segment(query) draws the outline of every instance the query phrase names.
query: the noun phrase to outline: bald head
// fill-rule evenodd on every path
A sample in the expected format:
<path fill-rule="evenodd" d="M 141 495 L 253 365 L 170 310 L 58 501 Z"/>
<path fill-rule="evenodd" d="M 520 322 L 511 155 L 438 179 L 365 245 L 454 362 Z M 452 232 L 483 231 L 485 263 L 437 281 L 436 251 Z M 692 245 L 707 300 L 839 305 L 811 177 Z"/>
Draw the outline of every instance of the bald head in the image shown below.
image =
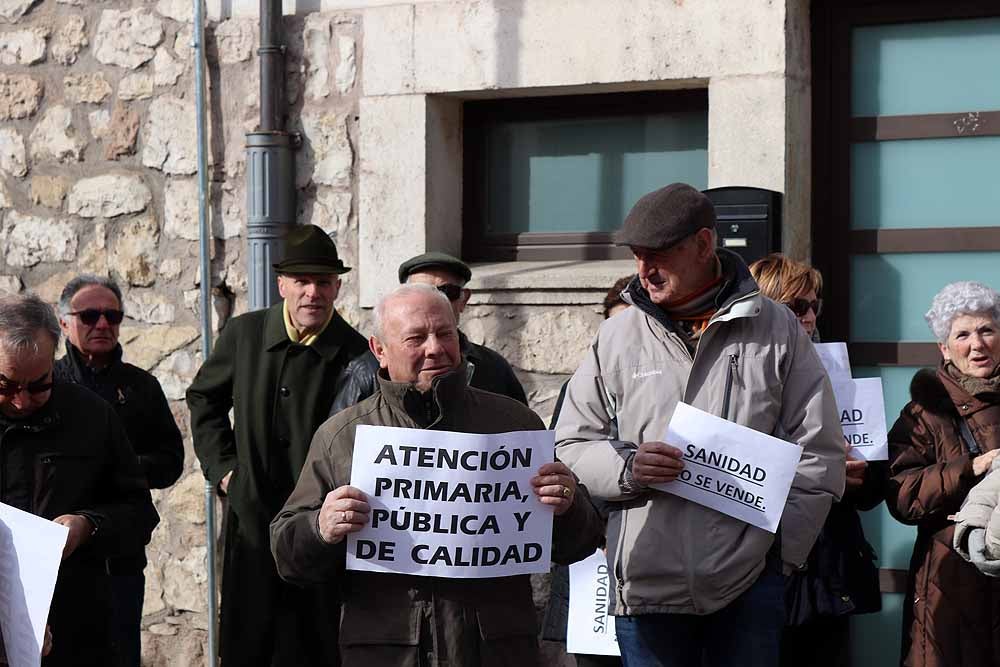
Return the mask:
<path fill-rule="evenodd" d="M 375 310 L 375 335 L 369 341 L 370 349 L 392 381 L 410 383 L 423 393 L 430 389 L 434 378 L 454 370 L 461 363 L 456 320 L 449 300 L 433 286 L 421 284 L 405 284 L 380 299 Z"/>

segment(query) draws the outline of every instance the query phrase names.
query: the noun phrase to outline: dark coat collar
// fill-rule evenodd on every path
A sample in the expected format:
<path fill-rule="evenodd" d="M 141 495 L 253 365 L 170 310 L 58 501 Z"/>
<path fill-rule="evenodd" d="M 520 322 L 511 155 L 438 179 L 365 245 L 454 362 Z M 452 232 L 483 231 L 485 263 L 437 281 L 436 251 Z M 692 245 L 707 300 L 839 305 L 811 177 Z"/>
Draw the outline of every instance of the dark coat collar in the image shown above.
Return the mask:
<path fill-rule="evenodd" d="M 326 360 L 331 360 L 336 357 L 342 346 L 346 335 L 351 328 L 335 309 L 332 316 L 326 328 L 312 344 L 306 348 L 313 350 Z M 286 345 L 293 345 L 286 331 L 283 312 L 283 301 L 279 301 L 268 309 L 265 317 L 264 332 L 264 346 L 266 350 L 270 351 Z"/>
<path fill-rule="evenodd" d="M 396 382 L 389 379 L 385 369 L 379 369 L 377 376 L 379 386 L 383 399 L 392 407 L 405 413 L 418 424 L 424 427 L 433 427 L 450 421 L 450 417 L 458 412 L 468 390 L 467 373 L 464 364 L 455 370 L 437 377 L 433 380 L 430 391 L 421 394 L 412 383 Z"/>
<path fill-rule="evenodd" d="M 67 339 L 65 344 L 66 356 L 72 369 L 73 379 L 78 382 L 82 381 L 84 373 L 97 374 L 102 374 L 108 372 L 114 367 L 122 362 L 123 350 L 120 344 L 116 344 L 110 355 L 109 362 L 106 366 L 100 369 L 94 369 L 87 366 L 83 354 Z"/>
<path fill-rule="evenodd" d="M 716 253 L 720 261 L 724 280 L 716 300 L 716 309 L 722 309 L 737 300 L 758 291 L 759 288 L 743 259 L 737 254 L 725 248 L 717 248 Z M 646 290 L 642 287 L 639 277 L 635 276 L 622 293 L 625 300 L 635 306 L 670 330 L 674 330 L 675 326 L 664 310 L 652 302 Z"/>

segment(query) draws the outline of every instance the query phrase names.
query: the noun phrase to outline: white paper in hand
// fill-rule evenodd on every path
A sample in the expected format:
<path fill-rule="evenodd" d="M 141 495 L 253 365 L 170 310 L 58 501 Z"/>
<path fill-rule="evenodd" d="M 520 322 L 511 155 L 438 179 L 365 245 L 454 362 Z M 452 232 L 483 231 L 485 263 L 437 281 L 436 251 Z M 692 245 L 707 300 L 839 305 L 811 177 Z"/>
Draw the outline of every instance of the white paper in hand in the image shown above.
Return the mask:
<path fill-rule="evenodd" d="M 818 343 L 814 345 L 816 351 L 830 379 L 832 384 L 851 379 L 851 368 L 849 360 L 847 345 L 843 342 L 831 342 L 829 343 Z"/>
<path fill-rule="evenodd" d="M 0 622 L 8 663 L 13 667 L 36 667 L 40 665 L 44 633 L 64 547 L 68 534 L 68 528 L 7 505 L 0 502 Z"/>
<path fill-rule="evenodd" d="M 862 378 L 833 383 L 833 387 L 845 440 L 851 446 L 850 455 L 854 459 L 875 460 L 888 460 L 887 432 L 882 382 L 880 378 Z"/>
<path fill-rule="evenodd" d="M 802 450 L 799 446 L 723 419 L 683 403 L 678 403 L 663 440 L 683 451 L 684 468 L 676 481 L 652 486 L 657 489 L 685 498 L 771 532 L 776 532 Z"/>
<path fill-rule="evenodd" d="M 570 591 L 567 632 L 567 652 L 575 654 L 602 655 L 620 656 L 620 651 L 617 642 L 614 617 L 607 613 L 611 590 L 611 580 L 605 553 L 599 549 L 589 557 L 569 566 Z"/>

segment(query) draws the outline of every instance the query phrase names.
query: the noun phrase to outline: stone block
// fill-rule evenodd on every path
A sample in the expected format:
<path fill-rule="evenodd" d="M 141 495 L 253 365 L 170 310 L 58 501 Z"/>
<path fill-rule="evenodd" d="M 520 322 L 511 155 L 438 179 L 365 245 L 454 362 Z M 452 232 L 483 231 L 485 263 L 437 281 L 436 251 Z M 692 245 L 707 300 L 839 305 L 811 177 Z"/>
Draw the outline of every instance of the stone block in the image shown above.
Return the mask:
<path fill-rule="evenodd" d="M 107 174 L 99 176 L 82 179 L 75 184 L 68 195 L 68 212 L 86 218 L 102 217 L 109 218 L 125 214 L 143 211 L 152 202 L 152 193 L 141 177 L 130 174 Z"/>
<path fill-rule="evenodd" d="M 77 231 L 71 223 L 65 220 L 49 219 L 23 214 L 17 211 L 10 211 L 5 215 L 0 233 L 1 244 L 7 265 L 26 268 L 45 262 L 70 262 L 76 257 L 78 240 Z"/>
<path fill-rule="evenodd" d="M 49 31 L 39 28 L 26 30 L 12 31 L 0 33 L 0 65 L 30 65 L 40 62 L 45 59 L 46 41 Z"/>
<path fill-rule="evenodd" d="M 27 75 L 11 75 L 0 73 L 0 121 L 26 118 L 37 112 L 43 93 L 43 86 L 41 82 Z"/>
<path fill-rule="evenodd" d="M 151 212 L 125 221 L 119 228 L 113 238 L 110 264 L 118 280 L 132 286 L 148 287 L 155 283 L 157 275 L 156 273 L 157 251 L 159 240 L 159 228 Z"/>
<path fill-rule="evenodd" d="M 189 100 L 183 100 L 172 95 L 164 95 L 155 99 L 150 103 L 147 120 L 143 128 L 144 145 L 141 154 L 141 161 L 143 165 L 161 170 L 168 174 L 194 174 L 197 170 L 197 145 L 194 103 Z"/>
<path fill-rule="evenodd" d="M 107 135 L 111 121 L 111 115 L 109 111 L 105 109 L 98 109 L 88 113 L 87 117 L 92 136 L 99 139 L 103 138 Z"/>
<path fill-rule="evenodd" d="M 169 355 L 193 342 L 199 337 L 199 330 L 192 326 L 157 325 L 140 327 L 123 325 L 120 341 L 125 351 L 125 357 L 131 363 L 145 370 L 150 370 L 154 368 Z"/>
<path fill-rule="evenodd" d="M 167 607 L 163 599 L 162 578 L 162 573 L 159 567 L 149 564 L 145 570 L 145 588 L 144 593 L 142 615 L 147 616 L 158 613 Z"/>
<path fill-rule="evenodd" d="M 0 22 L 15 23 L 31 9 L 39 0 L 0 0 Z"/>
<path fill-rule="evenodd" d="M 415 89 L 415 68 L 412 36 L 414 32 L 414 7 L 405 4 L 367 9 L 364 14 L 364 31 L 362 67 L 364 94 L 371 96 L 412 93 Z"/>
<path fill-rule="evenodd" d="M 305 84 L 305 95 L 307 100 L 318 100 L 329 96 L 331 91 L 329 83 L 330 76 L 329 69 L 332 28 L 330 17 L 324 14 L 314 13 L 306 16 L 303 34 L 306 83 Z"/>
<path fill-rule="evenodd" d="M 185 610 L 205 613 L 207 609 L 207 595 L 206 591 L 207 573 L 206 548 L 202 546 L 193 548 L 181 559 L 173 558 L 164 565 L 164 598 L 169 605 L 177 610 Z"/>
<path fill-rule="evenodd" d="M 167 504 L 175 519 L 194 525 L 205 525 L 205 487 L 204 476 L 199 473 L 192 473 L 183 478 L 171 488 L 167 498 Z"/>
<path fill-rule="evenodd" d="M 53 209 L 61 209 L 68 187 L 68 181 L 60 176 L 42 175 L 35 174 L 31 179 L 30 192 L 31 199 L 34 204 Z"/>
<path fill-rule="evenodd" d="M 0 127 L 0 177 L 5 173 L 17 177 L 24 177 L 28 171 L 24 139 L 14 127 Z"/>
<path fill-rule="evenodd" d="M 193 9 L 193 3 L 188 0 L 159 0 L 156 5 L 156 12 L 165 17 L 183 23 L 192 23 L 194 14 Z"/>
<path fill-rule="evenodd" d="M 153 59 L 153 82 L 155 86 L 170 86 L 174 85 L 185 70 L 185 62 L 181 62 L 174 59 L 170 54 L 168 49 L 162 46 L 157 48 L 156 53 Z"/>
<path fill-rule="evenodd" d="M 164 191 L 164 234 L 169 238 L 178 238 L 190 241 L 198 241 L 200 237 L 198 211 L 198 185 L 195 179 L 168 179 L 165 184 Z"/>
<path fill-rule="evenodd" d="M 56 105 L 48 108 L 29 136 L 31 157 L 37 161 L 49 161 L 53 160 L 64 163 L 76 162 L 81 160 L 86 142 L 80 137 L 73 124 L 72 114 L 69 108 L 61 105 Z"/>
<path fill-rule="evenodd" d="M 218 24 L 214 31 L 214 49 L 220 64 L 234 64 L 248 61 L 256 44 L 257 26 L 256 21 L 241 19 L 229 19 Z"/>
<path fill-rule="evenodd" d="M 102 11 L 95 38 L 94 56 L 99 62 L 128 69 L 134 69 L 154 58 L 155 48 L 163 39 L 164 33 L 161 20 L 143 8 L 136 8 L 128 11 L 106 9 Z"/>
<path fill-rule="evenodd" d="M 353 159 L 353 152 L 348 135 L 346 118 L 333 113 L 305 113 L 300 117 L 305 145 L 296 155 L 297 165 L 297 186 L 302 187 L 311 182 L 316 184 L 343 187 L 350 187 Z"/>
<path fill-rule="evenodd" d="M 335 78 L 338 92 L 342 95 L 347 94 L 354 86 L 356 78 L 356 42 L 353 37 L 345 35 L 339 35 L 337 39 L 339 60 L 336 70 Z"/>
<path fill-rule="evenodd" d="M 134 154 L 139 130 L 139 113 L 129 105 L 119 105 L 115 107 L 113 116 L 109 119 L 105 135 L 105 149 L 104 154 L 106 160 L 117 160 L 122 156 Z"/>
<path fill-rule="evenodd" d="M 20 277 L 16 275 L 0 275 L 0 294 L 18 294 L 23 288 L 23 283 Z"/>
<path fill-rule="evenodd" d="M 0 178 L 0 211 L 1 211 L 12 206 L 12 199 L 3 178 Z"/>
<path fill-rule="evenodd" d="M 124 308 L 129 317 L 138 321 L 153 324 L 171 324 L 175 318 L 175 305 L 168 299 L 163 296 L 149 290 L 140 290 L 132 289 L 123 296 Z"/>
<path fill-rule="evenodd" d="M 55 305 L 57 304 L 62 291 L 66 284 L 80 272 L 78 268 L 74 268 L 69 270 L 56 273 L 52 275 L 40 284 L 34 285 L 29 285 L 29 289 L 36 294 L 47 303 Z"/>
<path fill-rule="evenodd" d="M 105 100 L 112 92 L 112 88 L 101 71 L 88 74 L 72 75 L 63 78 L 65 100 L 71 104 L 88 103 L 99 103 Z"/>
<path fill-rule="evenodd" d="M 152 97 L 154 84 L 153 77 L 147 74 L 139 73 L 133 73 L 125 76 L 120 80 L 118 88 L 118 98 L 127 101 L 145 99 Z"/>
<path fill-rule="evenodd" d="M 71 65 L 75 63 L 81 50 L 90 44 L 86 34 L 86 24 L 84 18 L 78 15 L 72 14 L 67 17 L 65 21 L 55 32 L 50 47 L 50 57 L 56 62 L 63 65 Z"/>

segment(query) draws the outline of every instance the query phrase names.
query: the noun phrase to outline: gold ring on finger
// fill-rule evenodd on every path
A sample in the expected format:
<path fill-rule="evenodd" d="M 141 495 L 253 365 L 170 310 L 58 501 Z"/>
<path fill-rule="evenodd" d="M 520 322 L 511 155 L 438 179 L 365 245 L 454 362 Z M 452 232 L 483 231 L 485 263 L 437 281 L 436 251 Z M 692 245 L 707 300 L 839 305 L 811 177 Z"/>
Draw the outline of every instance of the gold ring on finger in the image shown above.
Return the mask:
<path fill-rule="evenodd" d="M 565 499 L 569 497 L 571 493 L 571 489 L 567 486 L 563 486 L 562 489 L 562 495 Z"/>

